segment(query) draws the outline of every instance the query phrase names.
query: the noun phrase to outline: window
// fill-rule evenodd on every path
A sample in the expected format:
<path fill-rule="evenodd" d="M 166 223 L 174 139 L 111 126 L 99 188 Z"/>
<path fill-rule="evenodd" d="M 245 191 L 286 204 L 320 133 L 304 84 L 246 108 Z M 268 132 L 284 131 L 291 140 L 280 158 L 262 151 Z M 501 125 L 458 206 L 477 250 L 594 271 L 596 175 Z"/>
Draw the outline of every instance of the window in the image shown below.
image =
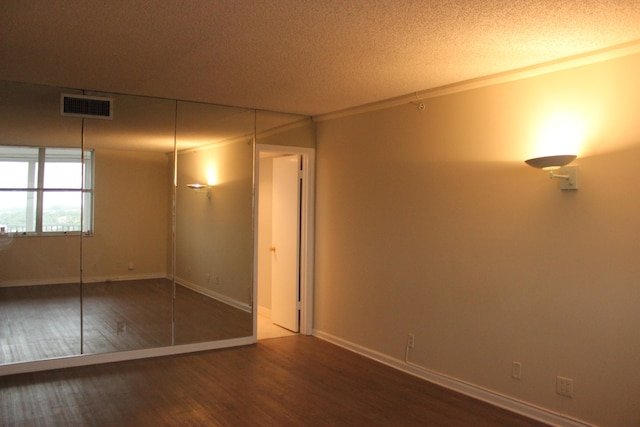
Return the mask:
<path fill-rule="evenodd" d="M 76 148 L 31 147 L 19 146 L 0 146 L 0 229 L 4 228 L 4 232 L 22 235 L 36 235 L 78 233 L 92 234 L 93 217 L 93 151 Z"/>

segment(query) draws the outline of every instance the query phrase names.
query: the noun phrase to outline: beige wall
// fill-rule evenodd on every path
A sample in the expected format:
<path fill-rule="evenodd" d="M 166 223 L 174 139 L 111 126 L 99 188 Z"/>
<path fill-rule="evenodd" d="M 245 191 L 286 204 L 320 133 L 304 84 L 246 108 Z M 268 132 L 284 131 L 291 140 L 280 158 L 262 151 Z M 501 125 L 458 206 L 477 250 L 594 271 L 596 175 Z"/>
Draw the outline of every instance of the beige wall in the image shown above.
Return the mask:
<path fill-rule="evenodd" d="M 176 227 L 176 280 L 199 291 L 222 299 L 228 302 L 249 309 L 251 300 L 253 248 L 252 225 L 253 148 L 250 140 L 243 139 L 237 142 L 220 144 L 178 154 L 178 173 Z M 207 198 L 206 193 L 197 192 L 187 188 L 186 184 L 207 182 L 208 172 L 215 169 L 216 181 L 211 190 L 211 199 Z"/>
<path fill-rule="evenodd" d="M 170 194 L 167 190 L 167 184 L 170 179 L 169 159 L 166 154 L 155 152 L 144 152 L 98 149 L 95 153 L 95 191 L 94 214 L 94 235 L 83 240 L 83 251 L 84 277 L 86 281 L 112 279 L 160 277 L 166 277 L 168 272 L 167 259 L 168 208 L 170 201 Z M 129 263 L 133 263 L 133 269 L 129 268 Z"/>
<path fill-rule="evenodd" d="M 161 153 L 108 150 L 98 149 L 95 154 L 94 235 L 82 239 L 83 282 L 134 278 L 167 277 L 167 231 L 169 195 L 167 188 L 169 177 L 169 165 L 167 156 Z M 80 282 L 80 236 L 31 236 L 13 238 L 12 244 L 0 253 L 1 274 L 0 285 L 48 284 L 55 283 Z M 129 269 L 129 263 L 133 263 L 133 269 Z"/>
<path fill-rule="evenodd" d="M 402 361 L 408 332 L 414 332 L 416 342 L 411 361 L 424 367 L 559 413 L 600 425 L 637 426 L 640 420 L 637 402 L 640 395 L 640 335 L 637 330 L 640 320 L 640 120 L 636 117 L 640 90 L 640 54 L 561 72 L 424 100 L 424 112 L 411 104 L 318 123 L 315 315 L 314 324 L 317 330 Z M 585 133 L 578 157 L 580 188 L 577 192 L 562 192 L 544 173 L 524 165 L 523 160 L 542 153 L 538 133 L 548 114 L 568 111 L 585 118 Z M 572 400 L 555 394 L 556 375 L 575 379 L 575 395 Z M 511 378 L 511 361 L 522 362 L 522 381 Z"/>
<path fill-rule="evenodd" d="M 0 248 L 0 286 L 14 286 L 67 283 L 80 283 L 80 236 L 75 236 L 41 236 L 13 237 L 8 245 Z"/>
<path fill-rule="evenodd" d="M 261 118 L 266 115 L 273 114 L 267 112 L 259 111 L 257 118 L 257 125 L 256 143 L 260 144 L 296 147 L 315 148 L 316 143 L 315 136 L 315 123 L 307 116 L 281 115 L 291 122 L 284 125 L 263 131 L 260 130 Z"/>

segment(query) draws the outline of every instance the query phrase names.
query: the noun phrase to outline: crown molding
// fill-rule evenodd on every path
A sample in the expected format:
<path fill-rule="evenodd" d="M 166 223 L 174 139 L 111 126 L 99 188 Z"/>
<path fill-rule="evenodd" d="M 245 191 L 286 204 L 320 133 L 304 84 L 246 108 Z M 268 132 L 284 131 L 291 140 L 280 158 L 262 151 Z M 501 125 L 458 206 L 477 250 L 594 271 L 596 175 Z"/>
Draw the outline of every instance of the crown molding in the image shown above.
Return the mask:
<path fill-rule="evenodd" d="M 328 113 L 313 116 L 313 121 L 320 122 L 385 109 L 409 103 L 415 103 L 423 100 L 452 94 L 537 76 L 568 69 L 605 61 L 640 53 L 640 40 L 635 40 L 630 42 L 590 52 L 504 72 L 467 80 L 376 102 L 353 107 Z"/>

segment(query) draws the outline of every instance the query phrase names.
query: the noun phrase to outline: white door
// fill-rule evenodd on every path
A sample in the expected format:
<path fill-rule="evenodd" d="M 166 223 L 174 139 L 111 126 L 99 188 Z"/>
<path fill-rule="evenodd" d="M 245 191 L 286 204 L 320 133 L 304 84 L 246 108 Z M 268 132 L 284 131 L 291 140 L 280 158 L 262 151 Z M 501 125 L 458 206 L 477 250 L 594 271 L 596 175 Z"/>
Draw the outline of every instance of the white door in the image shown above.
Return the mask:
<path fill-rule="evenodd" d="M 272 295 L 271 308 L 272 322 L 278 325 L 295 332 L 299 332 L 299 254 L 300 212 L 300 156 L 296 155 L 273 158 L 273 191 L 272 246 L 271 250 L 272 264 Z"/>

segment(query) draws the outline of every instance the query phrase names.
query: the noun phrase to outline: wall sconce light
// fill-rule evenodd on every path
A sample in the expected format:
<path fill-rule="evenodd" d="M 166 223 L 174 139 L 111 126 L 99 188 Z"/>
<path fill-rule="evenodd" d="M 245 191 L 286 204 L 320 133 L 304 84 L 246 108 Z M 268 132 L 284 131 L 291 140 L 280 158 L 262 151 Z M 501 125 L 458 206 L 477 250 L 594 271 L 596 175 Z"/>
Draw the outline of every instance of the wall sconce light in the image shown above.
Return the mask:
<path fill-rule="evenodd" d="M 211 186 L 204 184 L 195 183 L 193 184 L 187 184 L 187 187 L 195 191 L 202 192 L 206 192 L 208 200 L 209 199 L 211 199 Z"/>
<path fill-rule="evenodd" d="M 578 157 L 575 155 L 556 155 L 529 159 L 525 161 L 528 165 L 542 170 L 549 171 L 549 175 L 550 179 L 560 179 L 560 190 L 578 190 L 577 171 L 577 166 L 566 166 Z"/>

